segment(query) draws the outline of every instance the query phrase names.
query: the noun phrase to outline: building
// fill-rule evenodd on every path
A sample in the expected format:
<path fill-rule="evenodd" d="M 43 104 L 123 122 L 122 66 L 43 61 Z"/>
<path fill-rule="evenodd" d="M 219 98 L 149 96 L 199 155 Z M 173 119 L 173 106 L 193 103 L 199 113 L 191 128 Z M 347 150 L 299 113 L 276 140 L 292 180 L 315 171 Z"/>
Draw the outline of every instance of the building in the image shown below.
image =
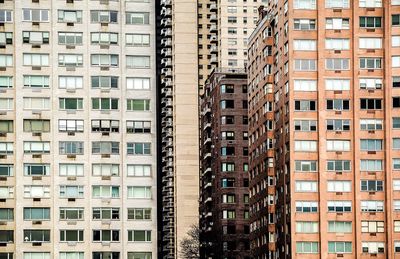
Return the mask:
<path fill-rule="evenodd" d="M 244 69 L 247 65 L 247 39 L 255 27 L 257 22 L 258 14 L 257 9 L 261 2 L 260 0 L 251 1 L 245 0 L 241 1 L 233 0 L 223 0 L 219 1 L 213 0 L 198 0 L 198 29 L 199 85 L 201 93 L 210 75 L 215 68 L 232 69 Z"/>
<path fill-rule="evenodd" d="M 206 85 L 205 92 L 201 99 L 201 114 L 200 118 L 201 134 L 201 162 L 200 191 L 200 222 L 201 258 L 250 258 L 249 230 L 248 218 L 249 214 L 248 203 L 249 198 L 248 191 L 249 184 L 247 172 L 248 168 L 247 101 L 247 77 L 245 71 L 231 72 L 227 70 L 217 69 L 211 75 Z"/>
<path fill-rule="evenodd" d="M 400 1 L 363 0 L 357 1 L 334 0 L 330 1 L 299 0 L 295 1 L 270 1 L 266 9 L 268 13 L 265 19 L 261 21 L 250 39 L 249 53 L 249 90 L 251 99 L 260 90 L 264 81 L 267 85 L 263 98 L 268 120 L 273 119 L 273 125 L 269 125 L 263 134 L 253 128 L 260 124 L 255 111 L 262 105 L 256 98 L 249 101 L 250 141 L 250 180 L 252 188 L 251 193 L 252 247 L 254 251 L 268 247 L 271 251 L 268 255 L 258 254 L 255 258 L 379 258 L 397 258 L 400 250 L 399 235 L 399 154 L 399 102 L 400 98 L 398 70 L 400 66 Z M 259 138 L 267 138 L 266 148 L 268 165 L 264 165 L 258 160 L 260 149 Z M 262 201 L 268 209 L 268 224 L 259 207 Z M 268 57 L 257 62 L 256 55 Z M 275 171 L 275 176 L 270 175 L 270 171 Z M 264 168 L 258 173 L 256 168 Z"/>
<path fill-rule="evenodd" d="M 262 6 L 260 12 L 259 24 L 249 39 L 249 68 L 247 72 L 249 85 L 248 89 L 249 113 L 249 136 L 250 140 L 249 151 L 250 205 L 250 226 L 251 234 L 250 238 L 252 255 L 256 258 L 264 259 L 269 258 L 273 258 L 275 249 L 274 243 L 275 227 L 274 221 L 275 213 L 275 191 L 274 142 L 274 92 L 273 77 L 270 71 L 273 65 L 272 48 L 273 46 L 272 27 L 270 23 L 270 18 Z"/>
<path fill-rule="evenodd" d="M 179 247 L 181 241 L 191 226 L 198 224 L 199 157 L 198 106 L 197 33 L 197 2 L 190 0 L 177 0 L 173 2 L 169 0 L 161 0 L 160 5 L 160 16 L 157 24 L 160 36 L 157 41 L 159 57 L 158 68 L 160 72 L 158 83 L 160 91 L 160 126 L 159 130 L 161 138 L 159 148 L 161 152 L 160 159 L 161 180 L 159 190 L 162 190 L 159 197 L 163 200 L 160 205 L 159 228 L 160 235 L 159 244 L 161 254 L 159 258 L 181 258 Z"/>
<path fill-rule="evenodd" d="M 0 187 L 0 258 L 71 258 L 82 259 L 157 258 L 157 214 L 156 103 L 155 6 L 153 2 L 92 0 L 73 1 L 34 0 L 29 2 L 17 1 L 0 1 Z"/>

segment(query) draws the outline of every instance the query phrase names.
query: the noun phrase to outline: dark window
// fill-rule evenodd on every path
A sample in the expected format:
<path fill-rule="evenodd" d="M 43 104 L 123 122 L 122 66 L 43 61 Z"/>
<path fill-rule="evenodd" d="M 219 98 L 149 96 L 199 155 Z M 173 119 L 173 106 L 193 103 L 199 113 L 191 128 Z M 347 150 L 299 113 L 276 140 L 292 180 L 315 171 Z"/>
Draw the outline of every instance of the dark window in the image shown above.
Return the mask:
<path fill-rule="evenodd" d="M 400 108 L 400 97 L 393 97 L 393 108 Z"/>
<path fill-rule="evenodd" d="M 360 101 L 360 108 L 365 110 L 366 109 L 382 109 L 382 99 L 370 99 L 362 98 Z"/>
<path fill-rule="evenodd" d="M 392 26 L 399 26 L 400 24 L 400 14 L 394 14 L 396 15 L 392 15 Z"/>
<path fill-rule="evenodd" d="M 242 124 L 247 125 L 248 123 L 248 116 L 243 116 L 242 119 Z"/>
<path fill-rule="evenodd" d="M 392 80 L 392 87 L 400 87 L 400 77 L 393 77 Z"/>
<path fill-rule="evenodd" d="M 382 17 L 367 17 L 364 16 L 360 17 L 360 27 L 363 28 L 380 28 L 382 25 Z"/>
<path fill-rule="evenodd" d="M 242 105 L 243 109 L 247 109 L 248 107 L 248 101 L 247 100 L 243 100 L 242 103 Z"/>

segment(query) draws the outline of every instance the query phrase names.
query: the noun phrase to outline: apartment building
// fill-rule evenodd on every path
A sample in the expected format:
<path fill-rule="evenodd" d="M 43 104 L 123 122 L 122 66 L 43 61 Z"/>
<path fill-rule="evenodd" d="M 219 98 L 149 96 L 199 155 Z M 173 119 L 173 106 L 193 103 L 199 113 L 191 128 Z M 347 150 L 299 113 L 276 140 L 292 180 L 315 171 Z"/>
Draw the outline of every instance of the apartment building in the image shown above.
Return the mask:
<path fill-rule="evenodd" d="M 159 34 L 157 42 L 157 52 L 160 56 L 157 63 L 160 74 L 158 79 L 160 103 L 160 123 L 159 132 L 161 137 L 159 147 L 160 153 L 160 168 L 162 180 L 159 188 L 162 198 L 159 229 L 160 237 L 159 241 L 160 253 L 159 258 L 181 258 L 180 247 L 181 241 L 186 235 L 192 225 L 198 225 L 199 170 L 198 93 L 197 48 L 197 2 L 192 0 L 161 0 L 160 5 L 160 18 L 157 23 Z"/>
<path fill-rule="evenodd" d="M 233 70 L 246 68 L 247 64 L 247 39 L 256 26 L 258 15 L 258 8 L 262 1 L 258 0 L 223 0 L 219 1 L 213 0 L 198 0 L 198 28 L 199 86 L 202 93 L 205 83 L 215 68 L 227 68 Z"/>
<path fill-rule="evenodd" d="M 260 125 L 259 119 L 254 111 L 265 104 L 267 117 L 273 119 L 273 125 L 267 125 L 266 133 L 261 134 L 256 130 L 250 132 L 250 173 L 251 181 L 250 202 L 252 249 L 259 249 L 266 245 L 271 251 L 268 255 L 258 254 L 255 258 L 358 258 L 397 258 L 400 252 L 399 183 L 399 107 L 400 27 L 400 1 L 362 0 L 298 0 L 294 1 L 269 1 L 266 18 L 260 22 L 250 41 L 249 50 L 251 59 L 249 63 L 249 117 L 250 125 Z M 261 171 L 257 152 L 262 148 L 257 141 L 266 134 L 268 139 L 266 143 L 267 154 L 273 153 L 273 157 Z M 264 205 L 273 216 L 266 221 L 258 206 L 267 191 L 268 197 Z M 263 99 L 254 98 L 265 82 L 267 86 Z M 268 231 L 262 239 L 258 235 L 260 221 Z M 257 180 L 259 173 L 267 176 L 267 184 Z M 259 61 L 254 57 L 266 52 L 268 57 Z M 275 175 L 270 175 L 269 166 L 274 167 Z M 265 50 L 271 44 L 272 50 Z M 276 194 L 272 196 L 273 186 Z"/>
<path fill-rule="evenodd" d="M 201 99 L 201 113 L 200 117 L 201 135 L 201 152 L 200 201 L 200 239 L 201 243 L 200 258 L 224 258 L 228 259 L 237 258 L 250 258 L 249 229 L 249 210 L 248 206 L 249 198 L 248 189 L 249 185 L 248 170 L 248 151 L 247 76 L 244 70 L 233 72 L 229 70 L 216 69 L 211 75 L 207 82 L 204 94 Z"/>
<path fill-rule="evenodd" d="M 0 1 L 0 225 L 0 258 L 43 259 L 57 258 L 84 259 L 157 258 L 156 88 L 155 57 L 155 4 L 149 1 L 67 0 L 55 0 L 9 1 Z"/>

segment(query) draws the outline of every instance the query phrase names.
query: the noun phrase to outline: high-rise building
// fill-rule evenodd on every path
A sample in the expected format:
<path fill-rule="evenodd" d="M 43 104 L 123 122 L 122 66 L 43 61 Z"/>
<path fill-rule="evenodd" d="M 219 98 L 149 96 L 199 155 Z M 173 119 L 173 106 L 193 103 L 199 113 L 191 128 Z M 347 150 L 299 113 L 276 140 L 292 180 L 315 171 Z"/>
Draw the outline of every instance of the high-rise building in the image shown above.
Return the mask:
<path fill-rule="evenodd" d="M 236 69 L 244 69 L 247 65 L 247 39 L 255 27 L 258 16 L 258 7 L 262 1 L 259 0 L 198 0 L 198 32 L 199 84 L 201 92 L 206 81 L 209 77 L 215 68 L 231 69 L 232 71 Z"/>
<path fill-rule="evenodd" d="M 91 259 L 157 258 L 157 231 L 156 110 L 155 3 L 149 1 L 35 0 L 29 1 L 0 1 L 0 175 L 0 258 L 42 259 L 59 258 Z"/>
<path fill-rule="evenodd" d="M 162 0 L 158 27 L 160 36 L 157 42 L 160 56 L 158 62 L 160 74 L 159 78 L 160 100 L 160 161 L 161 178 L 159 190 L 162 201 L 160 205 L 160 249 L 162 253 L 159 258 L 181 258 L 180 247 L 181 241 L 186 235 L 192 225 L 198 225 L 199 170 L 198 91 L 197 46 L 197 1 L 189 0 Z"/>
<path fill-rule="evenodd" d="M 252 249 L 257 252 L 254 258 L 337 258 L 398 258 L 400 249 L 399 184 L 400 139 L 399 130 L 400 112 L 399 72 L 400 64 L 400 1 L 362 0 L 357 1 L 335 0 L 324 1 L 308 0 L 269 1 L 266 14 L 251 37 L 249 46 L 250 58 L 248 68 L 249 72 L 250 114 L 250 170 L 251 194 L 250 198 Z M 266 129 L 260 128 L 260 106 L 267 119 Z M 266 246 L 271 252 L 267 254 L 257 253 Z M 260 137 L 267 141 L 261 144 Z M 268 152 L 261 156 L 259 151 Z"/>
<path fill-rule="evenodd" d="M 201 152 L 200 201 L 200 239 L 201 243 L 200 258 L 224 258 L 228 259 L 237 258 L 250 259 L 249 228 L 249 211 L 248 204 L 249 198 L 248 189 L 249 185 L 248 170 L 248 158 L 247 93 L 247 76 L 244 69 L 236 72 L 232 72 L 228 70 L 216 69 L 211 75 L 206 84 L 204 94 L 201 99 L 201 114 L 200 118 L 201 134 Z"/>

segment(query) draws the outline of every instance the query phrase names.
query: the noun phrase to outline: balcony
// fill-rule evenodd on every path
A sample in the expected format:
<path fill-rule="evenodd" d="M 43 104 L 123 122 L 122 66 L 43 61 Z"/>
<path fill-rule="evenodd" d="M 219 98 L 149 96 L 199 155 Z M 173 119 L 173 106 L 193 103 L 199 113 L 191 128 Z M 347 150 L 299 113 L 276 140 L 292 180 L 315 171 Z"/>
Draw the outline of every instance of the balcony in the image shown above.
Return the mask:
<path fill-rule="evenodd" d="M 173 14 L 172 13 L 171 9 L 166 7 L 162 7 L 161 11 L 161 15 L 163 15 L 165 17 L 169 17 Z"/>
<path fill-rule="evenodd" d="M 218 60 L 217 55 L 213 54 L 210 59 L 210 63 L 213 64 L 217 64 Z"/>
<path fill-rule="evenodd" d="M 171 47 L 172 45 L 172 40 L 168 38 L 165 38 L 161 40 L 161 44 L 165 47 Z"/>
<path fill-rule="evenodd" d="M 215 3 L 211 3 L 213 4 L 210 4 L 210 9 L 209 7 L 210 11 L 214 12 L 212 11 L 217 11 L 217 5 Z"/>
<path fill-rule="evenodd" d="M 212 14 L 210 17 L 210 22 L 217 22 L 217 15 L 216 14 Z"/>
<path fill-rule="evenodd" d="M 165 97 L 172 97 L 173 95 L 172 90 L 171 90 L 167 88 L 163 88 L 161 91 L 162 95 Z"/>
<path fill-rule="evenodd" d="M 211 28 L 209 29 L 211 33 L 213 33 L 217 32 L 218 28 L 217 29 L 217 25 L 213 24 L 209 27 Z"/>
<path fill-rule="evenodd" d="M 204 159 L 211 158 L 212 154 L 211 156 L 211 152 L 208 152 L 207 154 L 206 152 L 203 158 Z"/>
<path fill-rule="evenodd" d="M 170 58 L 164 58 L 161 60 L 161 64 L 166 67 L 170 67 L 172 66 L 172 62 Z"/>
<path fill-rule="evenodd" d="M 172 57 L 172 50 L 169 48 L 164 48 L 162 49 L 161 50 L 161 54 L 165 57 Z"/>
<path fill-rule="evenodd" d="M 203 130 L 205 130 L 209 128 L 211 128 L 211 123 L 210 122 L 206 122 L 208 123 L 204 124 Z"/>
<path fill-rule="evenodd" d="M 166 7 L 170 7 L 172 4 L 172 0 L 161 0 L 161 5 Z"/>
<path fill-rule="evenodd" d="M 216 35 L 212 35 L 210 38 L 210 42 L 213 43 L 219 42 L 218 41 L 218 37 Z"/>
<path fill-rule="evenodd" d="M 165 28 L 161 30 L 161 35 L 165 37 L 171 37 L 172 35 L 172 29 L 168 28 Z"/>
<path fill-rule="evenodd" d="M 172 25 L 172 19 L 170 18 L 163 18 L 160 23 L 161 25 L 162 26 L 167 27 L 171 27 Z"/>

